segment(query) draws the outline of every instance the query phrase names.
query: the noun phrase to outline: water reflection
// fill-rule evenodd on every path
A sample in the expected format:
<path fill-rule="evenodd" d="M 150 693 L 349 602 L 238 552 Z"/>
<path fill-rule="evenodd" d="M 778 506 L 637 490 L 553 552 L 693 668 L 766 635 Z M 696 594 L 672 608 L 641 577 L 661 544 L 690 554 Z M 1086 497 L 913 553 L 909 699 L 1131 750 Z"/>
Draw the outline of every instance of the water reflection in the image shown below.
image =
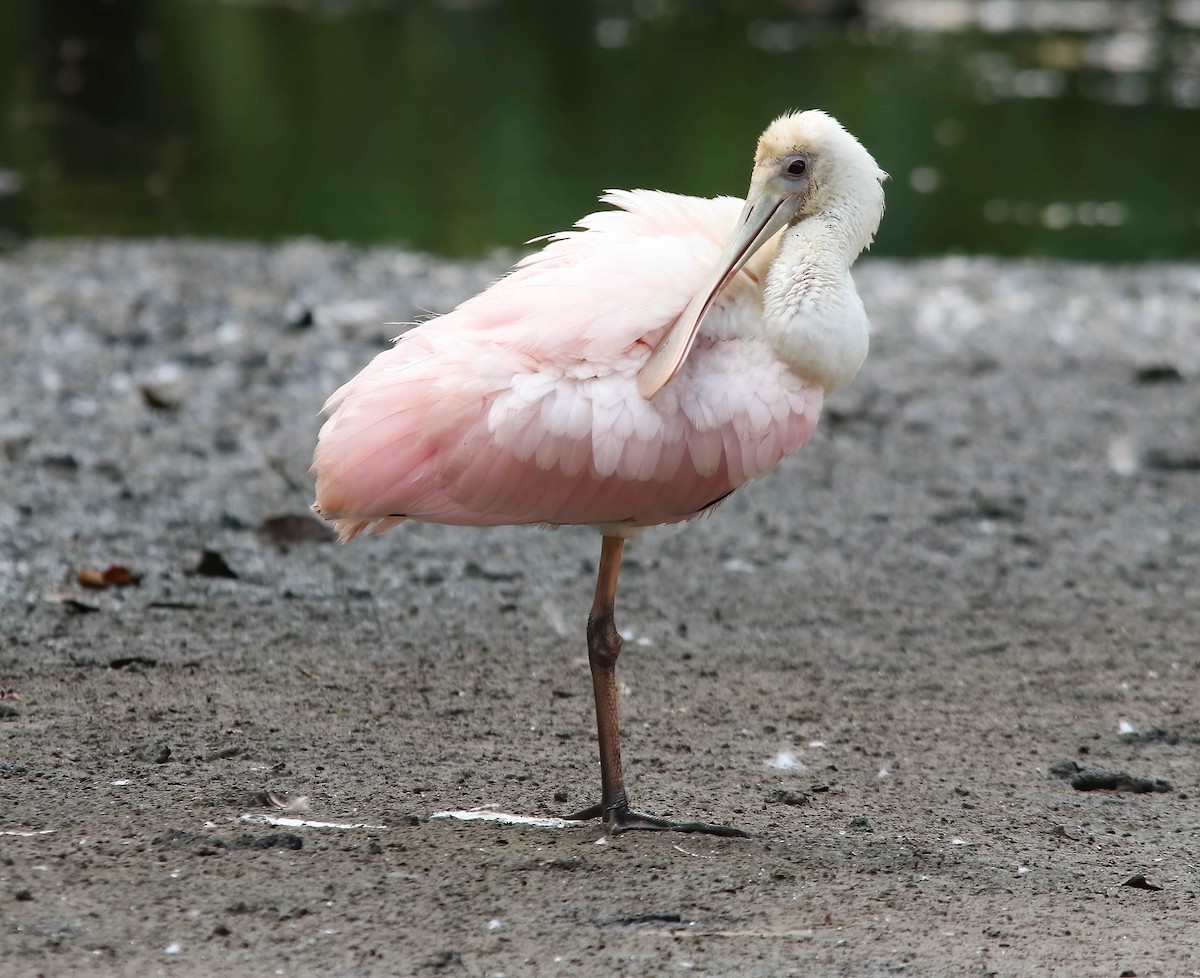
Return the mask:
<path fill-rule="evenodd" d="M 959 251 L 1132 260 L 1200 255 L 1200 195 L 1194 173 L 1200 154 L 1200 0 L 1148 3 L 1089 0 L 808 0 L 686 3 L 663 0 L 390 2 L 353 0 L 221 3 L 210 0 L 6 0 L 0 12 L 0 230 L 9 234 L 199 234 L 273 239 L 302 233 L 367 242 L 398 241 L 447 254 L 472 255 L 568 225 L 608 186 L 649 186 L 700 194 L 743 193 L 753 139 L 772 115 L 791 107 L 825 106 L 859 134 L 893 177 L 878 253 L 907 255 Z"/>

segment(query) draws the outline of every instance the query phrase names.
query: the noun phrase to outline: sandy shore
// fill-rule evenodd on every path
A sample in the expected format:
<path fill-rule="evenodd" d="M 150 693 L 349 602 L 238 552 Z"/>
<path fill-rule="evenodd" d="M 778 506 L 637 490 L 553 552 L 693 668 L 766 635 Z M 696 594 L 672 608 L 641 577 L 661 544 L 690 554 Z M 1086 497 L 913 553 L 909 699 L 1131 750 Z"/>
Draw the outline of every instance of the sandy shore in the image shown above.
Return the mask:
<path fill-rule="evenodd" d="M 592 531 L 410 526 L 340 549 L 308 518 L 308 463 L 322 399 L 407 322 L 450 307 L 500 272 L 499 264 L 460 266 L 393 251 L 154 242 L 33 244 L 0 260 L 0 973 L 32 975 L 936 975 L 1200 975 L 1200 266 L 1113 268 L 959 259 L 862 263 L 858 279 L 875 328 L 872 355 L 856 382 L 833 398 L 814 442 L 706 521 L 645 535 L 629 552 L 619 604 L 627 777 L 634 804 L 652 812 L 738 824 L 750 840 L 641 835 L 429 817 L 483 806 L 547 817 L 591 803 L 598 781 L 583 632 L 599 545 Z M 138 583 L 84 586 L 116 564 Z"/>

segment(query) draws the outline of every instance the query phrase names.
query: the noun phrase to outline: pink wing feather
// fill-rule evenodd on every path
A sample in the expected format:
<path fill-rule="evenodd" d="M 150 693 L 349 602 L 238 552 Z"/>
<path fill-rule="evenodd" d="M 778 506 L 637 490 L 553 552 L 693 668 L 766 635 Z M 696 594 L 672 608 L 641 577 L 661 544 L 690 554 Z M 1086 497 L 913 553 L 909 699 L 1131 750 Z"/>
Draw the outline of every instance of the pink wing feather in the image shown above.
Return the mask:
<path fill-rule="evenodd" d="M 462 525 L 595 524 L 610 532 L 690 519 L 750 479 L 759 477 L 806 441 L 817 422 L 824 393 L 787 371 L 750 329 L 739 335 L 736 323 L 761 316 L 760 282 L 767 259 L 752 261 L 722 295 L 711 317 L 725 324 L 720 341 L 701 336 L 677 377 L 650 402 L 637 394 L 636 375 L 658 339 L 701 286 L 733 228 L 743 202 L 734 198 L 701 199 L 646 191 L 621 191 L 603 198 L 619 208 L 590 215 L 517 265 L 509 275 L 450 313 L 411 329 L 330 397 L 313 462 L 318 484 L 315 510 L 335 522 L 345 539 L 377 521 L 380 530 L 405 518 Z"/>

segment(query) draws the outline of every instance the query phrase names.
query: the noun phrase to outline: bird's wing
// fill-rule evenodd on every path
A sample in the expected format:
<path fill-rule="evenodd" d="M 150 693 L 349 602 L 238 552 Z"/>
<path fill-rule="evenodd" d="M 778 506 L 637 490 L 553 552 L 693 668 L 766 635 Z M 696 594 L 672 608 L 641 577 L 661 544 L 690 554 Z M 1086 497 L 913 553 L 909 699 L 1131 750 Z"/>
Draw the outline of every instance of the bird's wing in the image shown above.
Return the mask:
<path fill-rule="evenodd" d="M 452 314 L 435 321 L 439 328 L 486 332 L 504 346 L 520 348 L 548 361 L 602 360 L 621 355 L 635 343 L 654 343 L 703 285 L 736 222 L 743 201 L 730 197 L 708 199 L 642 190 L 607 192 L 601 199 L 617 208 L 593 213 L 580 220 L 575 229 L 550 236 L 543 248 L 521 261 L 510 274 L 485 291 L 461 304 Z M 727 291 L 723 304 L 734 305 L 752 293 L 757 302 L 757 268 L 749 268 Z"/>
<path fill-rule="evenodd" d="M 637 393 L 636 376 L 655 342 L 702 286 L 741 210 L 737 198 L 708 200 L 633 190 L 605 196 L 621 209 L 590 215 L 573 231 L 560 234 L 487 290 L 445 315 L 409 331 L 329 399 L 315 460 L 319 509 L 353 533 L 369 520 L 404 516 L 449 523 L 657 523 L 685 518 L 770 467 L 808 438 L 822 399 L 775 361 L 760 342 L 732 340 L 715 356 L 709 343 L 691 356 L 674 382 L 650 403 Z M 746 266 L 713 318 L 761 315 L 756 278 L 764 269 Z"/>

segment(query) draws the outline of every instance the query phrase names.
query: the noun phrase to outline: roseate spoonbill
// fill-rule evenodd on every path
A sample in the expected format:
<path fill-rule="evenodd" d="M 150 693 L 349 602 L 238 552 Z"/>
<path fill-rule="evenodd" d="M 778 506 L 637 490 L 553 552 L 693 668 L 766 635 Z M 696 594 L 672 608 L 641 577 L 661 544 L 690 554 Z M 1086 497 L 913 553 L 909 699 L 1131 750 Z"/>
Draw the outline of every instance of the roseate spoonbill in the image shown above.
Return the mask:
<path fill-rule="evenodd" d="M 824 397 L 856 374 L 868 350 L 868 321 L 848 270 L 873 239 L 883 212 L 883 173 L 863 146 L 828 114 L 811 109 L 775 120 L 759 139 L 747 199 L 703 199 L 649 191 L 611 191 L 601 199 L 618 208 L 589 215 L 515 266 L 507 276 L 451 312 L 412 328 L 328 399 L 314 459 L 317 513 L 333 522 L 344 541 L 373 524 L 377 532 L 407 519 L 471 526 L 508 524 L 593 525 L 603 535 L 599 574 L 586 632 L 597 714 L 602 789 L 600 802 L 568 818 L 602 818 L 611 833 L 642 828 L 743 836 L 739 830 L 701 822 L 673 822 L 631 811 L 623 784 L 615 670 L 622 643 L 613 618 L 623 544 L 649 526 L 686 521 L 710 510 L 745 482 L 760 477 L 806 441 L 816 425 Z"/>

